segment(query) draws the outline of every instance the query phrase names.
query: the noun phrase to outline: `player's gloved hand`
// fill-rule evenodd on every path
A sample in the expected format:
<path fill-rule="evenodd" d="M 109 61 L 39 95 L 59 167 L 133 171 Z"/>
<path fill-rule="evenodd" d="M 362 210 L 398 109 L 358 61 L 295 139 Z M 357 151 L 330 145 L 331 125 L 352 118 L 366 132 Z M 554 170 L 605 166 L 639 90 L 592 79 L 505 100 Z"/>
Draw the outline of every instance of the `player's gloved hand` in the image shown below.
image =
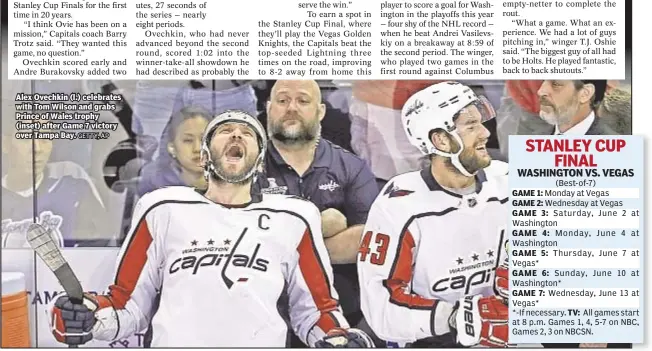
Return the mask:
<path fill-rule="evenodd" d="M 509 269 L 507 264 L 502 264 L 496 268 L 495 272 L 494 289 L 498 296 L 502 298 L 504 303 L 507 304 L 509 297 Z"/>
<path fill-rule="evenodd" d="M 479 345 L 490 347 L 507 347 L 508 341 L 508 308 L 497 296 L 483 297 L 479 295 L 473 296 L 469 295 L 464 297 L 457 302 L 454 310 L 449 321 L 450 327 L 456 330 L 458 343 L 467 347 Z"/>
<path fill-rule="evenodd" d="M 74 303 L 67 295 L 61 295 L 48 307 L 48 313 L 51 330 L 56 340 L 67 345 L 82 345 L 93 339 L 92 329 L 96 322 L 95 311 L 98 307 L 96 299 L 91 295 L 85 294 L 83 301 Z"/>
<path fill-rule="evenodd" d="M 359 329 L 354 328 L 344 329 L 339 327 L 328 332 L 327 336 L 315 343 L 315 348 L 375 348 L 372 340 L 366 333 Z"/>

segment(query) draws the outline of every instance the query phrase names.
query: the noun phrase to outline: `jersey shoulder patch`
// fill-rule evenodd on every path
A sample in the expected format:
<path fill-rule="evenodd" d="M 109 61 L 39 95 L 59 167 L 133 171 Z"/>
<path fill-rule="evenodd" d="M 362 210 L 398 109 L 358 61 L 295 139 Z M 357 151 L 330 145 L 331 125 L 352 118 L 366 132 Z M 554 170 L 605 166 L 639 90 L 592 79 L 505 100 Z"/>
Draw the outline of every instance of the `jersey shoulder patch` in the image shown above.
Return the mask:
<path fill-rule="evenodd" d="M 410 195 L 410 194 L 414 193 L 414 191 L 400 188 L 396 185 L 395 186 L 395 182 L 391 182 L 386 188 L 386 189 L 383 194 L 383 195 L 388 197 L 389 198 L 401 197 Z"/>
<path fill-rule="evenodd" d="M 420 190 L 422 181 L 419 171 L 413 171 L 393 176 L 388 182 L 383 189 L 382 196 L 388 198 L 396 198 L 408 196 Z"/>

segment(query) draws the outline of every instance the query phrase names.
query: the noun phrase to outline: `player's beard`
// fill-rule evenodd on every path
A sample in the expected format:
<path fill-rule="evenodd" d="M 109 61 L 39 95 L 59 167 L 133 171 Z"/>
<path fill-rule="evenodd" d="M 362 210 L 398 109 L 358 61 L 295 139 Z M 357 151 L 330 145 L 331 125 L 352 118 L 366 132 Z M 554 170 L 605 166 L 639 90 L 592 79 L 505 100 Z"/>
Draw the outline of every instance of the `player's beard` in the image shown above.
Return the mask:
<path fill-rule="evenodd" d="M 296 113 L 287 113 L 284 117 L 277 120 L 270 120 L 269 127 L 270 134 L 272 138 L 286 145 L 300 145 L 314 142 L 320 134 L 321 125 L 319 119 L 315 118 L 311 121 L 307 121 L 303 119 Z M 296 123 L 292 126 L 285 128 L 284 123 L 289 119 L 293 119 Z"/>
<path fill-rule="evenodd" d="M 468 173 L 473 174 L 482 169 L 488 167 L 491 163 L 492 159 L 488 152 L 482 156 L 478 154 L 478 150 L 475 149 L 480 146 L 484 146 L 486 151 L 487 139 L 481 139 L 472 146 L 470 147 L 465 147 L 460 153 L 458 157 L 459 161 L 462 166 Z M 451 149 L 447 152 L 454 154 L 458 152 L 461 147 L 459 143 L 451 135 L 447 135 L 449 141 L 451 145 Z M 445 161 L 446 167 L 453 172 L 460 172 L 452 163 L 452 159 L 447 157 Z"/>
<path fill-rule="evenodd" d="M 490 165 L 492 160 L 489 155 L 483 157 L 477 154 L 476 147 L 482 145 L 482 143 L 479 143 L 471 148 L 467 147 L 461 152 L 459 156 L 459 160 L 464 169 L 471 174 L 473 174 L 480 170 L 485 168 Z"/>
<path fill-rule="evenodd" d="M 217 177 L 216 181 L 239 185 L 244 185 L 251 179 L 251 175 L 247 176 L 255 166 L 256 168 L 256 163 L 257 155 L 248 153 L 245 153 L 244 159 L 245 165 L 239 170 L 233 171 L 227 168 L 224 163 L 224 156 L 227 150 L 225 150 L 218 154 L 213 151 L 211 159 L 215 173 Z"/>
<path fill-rule="evenodd" d="M 541 106 L 539 116 L 546 122 L 551 125 L 561 125 L 568 124 L 572 119 L 579 109 L 579 98 L 575 94 L 568 103 L 562 106 L 556 106 L 542 98 L 540 101 Z M 545 108 L 546 107 L 551 110 L 546 111 Z"/>

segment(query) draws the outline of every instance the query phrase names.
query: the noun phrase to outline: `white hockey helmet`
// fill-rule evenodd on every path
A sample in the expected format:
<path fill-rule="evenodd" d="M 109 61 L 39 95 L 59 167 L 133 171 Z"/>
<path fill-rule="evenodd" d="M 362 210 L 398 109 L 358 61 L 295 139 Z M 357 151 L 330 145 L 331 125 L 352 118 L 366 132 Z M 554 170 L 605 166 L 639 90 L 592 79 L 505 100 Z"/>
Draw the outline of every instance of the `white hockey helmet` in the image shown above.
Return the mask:
<path fill-rule="evenodd" d="M 204 168 L 204 174 L 207 179 L 210 174 L 215 178 L 220 178 L 217 174 L 211 157 L 210 144 L 213 138 L 214 133 L 217 127 L 225 123 L 241 123 L 246 125 L 253 129 L 257 136 L 259 150 L 259 154 L 253 168 L 240 179 L 234 182 L 246 180 L 253 176 L 259 169 L 263 162 L 267 147 L 267 138 L 263 126 L 257 118 L 244 111 L 236 110 L 228 110 L 216 116 L 207 126 L 202 137 L 202 146 L 201 151 L 202 157 L 206 156 L 208 160 Z"/>
<path fill-rule="evenodd" d="M 477 96 L 472 89 L 458 82 L 448 81 L 432 85 L 414 94 L 407 100 L 402 109 L 401 116 L 402 124 L 409 141 L 425 155 L 435 154 L 451 158 L 452 163 L 463 175 L 472 176 L 460 163 L 459 156 L 465 148 L 456 129 L 455 120 L 459 113 L 466 107 L 472 104 L 478 108 L 482 116 L 482 123 L 495 117 L 495 112 L 490 102 L 483 96 Z M 437 130 L 443 130 L 453 137 L 460 144 L 460 149 L 455 153 L 444 152 L 436 148 L 431 139 L 432 133 Z"/>

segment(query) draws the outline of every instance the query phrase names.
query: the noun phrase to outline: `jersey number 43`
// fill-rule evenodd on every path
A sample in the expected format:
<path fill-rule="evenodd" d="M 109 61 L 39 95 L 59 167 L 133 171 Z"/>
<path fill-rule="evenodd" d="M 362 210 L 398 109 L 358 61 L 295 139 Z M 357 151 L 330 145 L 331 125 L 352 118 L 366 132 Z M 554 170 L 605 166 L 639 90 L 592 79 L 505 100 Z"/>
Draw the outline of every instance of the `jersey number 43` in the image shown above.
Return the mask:
<path fill-rule="evenodd" d="M 375 244 L 372 253 L 371 243 L 374 236 L 372 230 L 365 233 L 358 251 L 359 255 L 359 262 L 365 262 L 368 256 L 370 257 L 369 262 L 375 265 L 384 265 L 386 258 L 387 250 L 389 246 L 390 237 L 386 234 L 378 233 L 375 236 Z"/>

